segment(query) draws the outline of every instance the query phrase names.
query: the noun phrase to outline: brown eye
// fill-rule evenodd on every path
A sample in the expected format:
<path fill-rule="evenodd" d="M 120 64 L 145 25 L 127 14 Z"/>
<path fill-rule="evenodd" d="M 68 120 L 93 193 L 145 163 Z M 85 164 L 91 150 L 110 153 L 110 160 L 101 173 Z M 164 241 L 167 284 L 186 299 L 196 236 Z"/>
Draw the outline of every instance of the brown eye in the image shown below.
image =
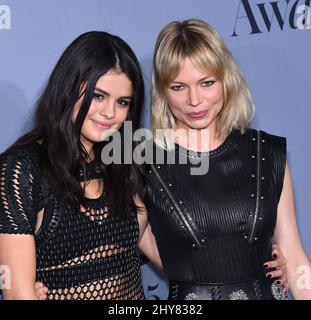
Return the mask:
<path fill-rule="evenodd" d="M 93 98 L 99 101 L 101 101 L 105 98 L 104 97 L 103 95 L 98 93 L 94 93 L 93 96 Z"/>
<path fill-rule="evenodd" d="M 118 102 L 117 103 L 122 107 L 129 107 L 130 103 L 130 100 L 120 99 L 116 101 Z"/>

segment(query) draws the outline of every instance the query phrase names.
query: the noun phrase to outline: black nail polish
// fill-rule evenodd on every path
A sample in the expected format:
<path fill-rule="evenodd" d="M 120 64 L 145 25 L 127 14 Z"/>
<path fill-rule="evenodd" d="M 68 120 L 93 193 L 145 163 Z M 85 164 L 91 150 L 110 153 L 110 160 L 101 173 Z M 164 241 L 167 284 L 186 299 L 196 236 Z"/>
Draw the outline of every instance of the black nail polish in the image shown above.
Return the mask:
<path fill-rule="evenodd" d="M 269 279 L 273 277 L 271 276 L 273 275 L 269 274 L 267 276 Z"/>
<path fill-rule="evenodd" d="M 277 257 L 277 254 L 274 253 L 272 257 L 274 258 L 272 259 L 277 259 L 278 255 Z"/>
<path fill-rule="evenodd" d="M 280 282 L 282 281 L 278 280 L 277 279 L 276 284 L 280 285 L 282 283 Z"/>
<path fill-rule="evenodd" d="M 267 269 L 270 267 L 266 264 L 264 264 L 264 268 Z"/>

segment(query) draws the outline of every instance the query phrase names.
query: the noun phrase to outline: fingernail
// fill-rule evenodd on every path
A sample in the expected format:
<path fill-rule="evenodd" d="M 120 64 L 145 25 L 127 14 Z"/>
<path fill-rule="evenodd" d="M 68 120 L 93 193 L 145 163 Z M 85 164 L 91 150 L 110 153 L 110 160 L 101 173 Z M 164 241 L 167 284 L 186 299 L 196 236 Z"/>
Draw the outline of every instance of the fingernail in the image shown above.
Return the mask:
<path fill-rule="evenodd" d="M 277 257 L 277 254 L 274 253 L 272 257 L 274 258 L 272 259 L 277 259 L 278 255 Z"/>
<path fill-rule="evenodd" d="M 280 285 L 282 283 L 280 282 L 282 281 L 278 280 L 277 279 L 276 284 Z"/>
<path fill-rule="evenodd" d="M 264 268 L 267 269 L 270 267 L 266 264 L 264 264 Z"/>
<path fill-rule="evenodd" d="M 272 279 L 272 275 L 271 274 L 267 274 L 266 277 L 270 279 L 271 277 Z"/>

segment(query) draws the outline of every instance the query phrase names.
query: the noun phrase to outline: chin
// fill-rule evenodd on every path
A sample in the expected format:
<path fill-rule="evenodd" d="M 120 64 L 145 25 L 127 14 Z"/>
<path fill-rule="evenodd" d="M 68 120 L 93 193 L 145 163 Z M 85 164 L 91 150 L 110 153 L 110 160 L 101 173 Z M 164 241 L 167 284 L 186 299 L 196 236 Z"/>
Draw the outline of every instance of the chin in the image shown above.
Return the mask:
<path fill-rule="evenodd" d="M 210 125 L 210 123 L 197 123 L 199 122 L 193 123 L 192 122 L 190 123 L 185 124 L 191 129 L 201 130 L 202 129 L 208 129 L 208 128 Z"/>
<path fill-rule="evenodd" d="M 102 141 L 101 136 L 100 134 L 94 134 L 94 133 L 87 136 L 84 136 L 86 140 L 90 142 L 91 143 L 97 143 Z"/>

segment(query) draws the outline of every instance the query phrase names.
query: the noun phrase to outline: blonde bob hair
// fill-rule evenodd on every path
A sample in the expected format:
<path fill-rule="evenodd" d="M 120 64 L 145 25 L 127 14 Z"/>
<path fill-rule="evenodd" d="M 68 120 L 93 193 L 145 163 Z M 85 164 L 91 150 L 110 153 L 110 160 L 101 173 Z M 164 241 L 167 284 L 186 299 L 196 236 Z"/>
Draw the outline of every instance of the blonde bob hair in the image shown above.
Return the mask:
<path fill-rule="evenodd" d="M 224 103 L 221 111 L 218 116 L 217 136 L 224 140 L 233 129 L 237 129 L 244 133 L 250 125 L 252 119 L 255 111 L 251 96 L 245 80 L 241 72 L 219 34 L 207 23 L 201 20 L 195 19 L 191 19 L 181 22 L 175 21 L 168 24 L 161 30 L 156 43 L 153 61 L 151 101 L 152 108 L 151 113 L 151 126 L 155 143 L 159 146 L 165 149 L 170 149 L 174 148 L 174 140 L 171 136 L 175 129 L 175 119 L 169 108 L 166 98 L 165 91 L 170 83 L 176 78 L 186 57 L 196 66 L 213 74 L 223 85 L 223 96 Z"/>

